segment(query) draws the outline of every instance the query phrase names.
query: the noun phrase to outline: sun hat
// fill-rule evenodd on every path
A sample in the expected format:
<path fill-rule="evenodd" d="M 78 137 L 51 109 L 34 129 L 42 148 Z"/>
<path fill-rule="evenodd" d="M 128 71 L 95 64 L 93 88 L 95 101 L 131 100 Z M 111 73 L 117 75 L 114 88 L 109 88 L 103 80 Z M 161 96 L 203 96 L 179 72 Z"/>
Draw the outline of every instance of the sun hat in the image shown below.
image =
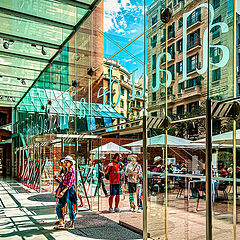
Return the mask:
<path fill-rule="evenodd" d="M 76 163 L 74 159 L 70 156 L 67 156 L 61 160 L 61 162 L 68 161 L 72 162 L 74 165 Z"/>
<path fill-rule="evenodd" d="M 105 160 L 107 158 L 104 156 L 102 156 L 98 159 L 101 160 Z"/>

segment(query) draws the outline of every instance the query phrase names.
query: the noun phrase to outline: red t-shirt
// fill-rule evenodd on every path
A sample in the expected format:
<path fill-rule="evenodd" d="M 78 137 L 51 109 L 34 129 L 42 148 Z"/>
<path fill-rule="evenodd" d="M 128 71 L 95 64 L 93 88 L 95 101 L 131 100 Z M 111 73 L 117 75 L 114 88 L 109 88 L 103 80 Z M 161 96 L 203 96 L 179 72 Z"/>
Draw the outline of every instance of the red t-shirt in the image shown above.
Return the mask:
<path fill-rule="evenodd" d="M 114 161 L 113 162 L 112 161 L 113 165 L 114 166 L 110 167 L 110 171 L 109 178 L 110 184 L 120 184 L 120 169 L 119 164 Z"/>

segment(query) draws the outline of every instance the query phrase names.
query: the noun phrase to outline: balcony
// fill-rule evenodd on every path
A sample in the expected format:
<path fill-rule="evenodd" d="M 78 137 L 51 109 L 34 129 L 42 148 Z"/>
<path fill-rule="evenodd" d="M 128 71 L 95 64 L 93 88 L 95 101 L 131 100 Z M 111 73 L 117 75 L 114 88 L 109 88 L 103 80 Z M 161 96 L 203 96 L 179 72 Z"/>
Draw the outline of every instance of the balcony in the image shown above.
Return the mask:
<path fill-rule="evenodd" d="M 168 97 L 168 102 L 169 104 L 174 103 L 175 103 L 176 97 L 176 95 L 172 94 L 168 95 L 167 99 Z"/>
<path fill-rule="evenodd" d="M 188 31 L 197 26 L 200 24 L 201 24 L 201 14 L 199 15 L 194 19 L 191 18 L 188 22 L 187 20 L 187 29 Z"/>
<path fill-rule="evenodd" d="M 201 86 L 197 85 L 189 88 L 182 89 L 181 92 L 180 91 L 177 95 L 177 97 L 179 100 L 191 98 L 196 98 L 194 97 L 201 96 L 202 94 L 202 90 Z"/>
<path fill-rule="evenodd" d="M 201 42 L 200 38 L 195 38 L 195 39 L 187 43 L 187 50 L 190 51 L 188 50 L 193 50 L 197 47 L 200 47 L 201 46 Z"/>
<path fill-rule="evenodd" d="M 174 14 L 176 14 L 182 10 L 184 9 L 184 5 L 185 5 L 183 1 L 179 2 L 174 8 Z"/>

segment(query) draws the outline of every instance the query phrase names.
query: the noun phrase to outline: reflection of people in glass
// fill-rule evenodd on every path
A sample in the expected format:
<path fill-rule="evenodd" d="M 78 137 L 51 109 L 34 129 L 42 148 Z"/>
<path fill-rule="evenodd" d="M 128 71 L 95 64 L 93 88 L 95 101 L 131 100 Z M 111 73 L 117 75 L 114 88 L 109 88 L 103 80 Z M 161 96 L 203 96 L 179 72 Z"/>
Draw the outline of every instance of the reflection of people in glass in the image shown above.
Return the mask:
<path fill-rule="evenodd" d="M 106 175 L 109 174 L 110 189 L 109 206 L 109 212 L 111 213 L 116 212 L 120 212 L 119 206 L 120 196 L 120 173 L 122 166 L 120 162 L 120 155 L 117 153 L 116 152 L 111 162 L 107 167 L 107 168 L 105 172 Z M 115 195 L 115 208 L 113 211 L 113 199 Z"/>
<path fill-rule="evenodd" d="M 227 169 L 226 165 L 223 165 L 220 172 L 221 173 L 221 177 L 226 177 L 228 174 L 227 170 L 225 169 Z"/>
<path fill-rule="evenodd" d="M 104 161 L 106 158 L 105 156 L 101 156 L 99 159 L 99 190 L 102 187 L 104 193 L 107 198 L 108 195 L 105 184 L 104 179 L 105 174 L 104 169 Z"/>
<path fill-rule="evenodd" d="M 137 161 L 137 157 L 136 155 L 132 155 L 131 157 L 131 161 L 127 166 L 125 172 L 126 176 L 128 176 L 129 197 L 130 209 L 130 211 L 134 211 L 136 210 L 136 206 L 134 202 L 134 194 L 137 190 L 137 185 L 141 193 L 141 185 L 137 183 L 139 183 L 140 178 L 142 178 L 142 169 L 138 162 Z M 138 205 L 138 212 L 141 212 L 142 208 L 142 206 L 140 205 Z M 141 199 L 139 200 L 138 198 L 138 203 L 142 202 L 141 201 Z M 138 197 L 141 197 L 141 195 L 142 194 L 138 194 Z M 137 192 L 139 193 L 139 191 Z"/>

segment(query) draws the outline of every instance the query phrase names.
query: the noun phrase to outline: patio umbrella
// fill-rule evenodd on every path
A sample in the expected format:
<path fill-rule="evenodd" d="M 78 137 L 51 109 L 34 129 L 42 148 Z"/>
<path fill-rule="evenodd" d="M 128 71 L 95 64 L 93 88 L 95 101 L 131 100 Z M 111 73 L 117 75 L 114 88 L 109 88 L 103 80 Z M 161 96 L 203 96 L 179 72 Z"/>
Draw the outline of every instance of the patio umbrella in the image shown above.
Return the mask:
<path fill-rule="evenodd" d="M 169 135 L 168 134 L 167 141 L 169 147 L 194 148 L 203 148 L 204 146 L 203 144 L 199 143 L 194 143 L 189 140 L 182 138 L 177 137 Z M 161 134 L 147 139 L 147 145 L 153 147 L 161 147 L 165 146 L 165 134 Z M 141 147 L 143 146 L 143 140 L 139 140 L 128 144 L 122 145 L 125 147 L 132 147 L 136 146 Z"/>
<path fill-rule="evenodd" d="M 129 150 L 128 149 L 121 146 L 112 142 L 110 142 L 106 144 L 94 149 L 89 152 L 92 153 L 98 153 L 96 152 L 104 153 L 108 153 L 112 154 L 116 153 L 129 154 L 133 152 Z"/>
<path fill-rule="evenodd" d="M 220 144 L 230 147 L 233 145 L 233 131 L 229 131 L 224 133 L 212 136 L 212 142 L 215 144 Z M 236 130 L 236 135 L 237 145 L 240 145 L 240 129 Z M 193 142 L 198 143 L 204 143 L 206 142 L 206 138 L 201 139 Z"/>

